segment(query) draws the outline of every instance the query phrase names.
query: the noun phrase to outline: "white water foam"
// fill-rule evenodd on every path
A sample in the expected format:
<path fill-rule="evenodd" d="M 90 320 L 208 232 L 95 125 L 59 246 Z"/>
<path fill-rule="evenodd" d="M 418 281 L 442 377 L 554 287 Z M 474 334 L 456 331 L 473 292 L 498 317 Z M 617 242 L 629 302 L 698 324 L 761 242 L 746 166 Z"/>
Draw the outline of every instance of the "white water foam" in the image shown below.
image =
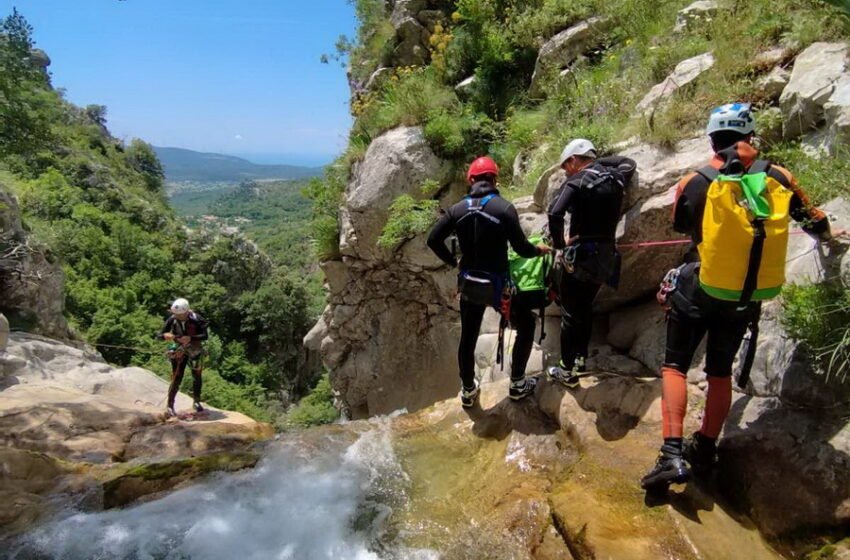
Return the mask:
<path fill-rule="evenodd" d="M 388 546 L 375 546 L 385 520 L 390 516 L 393 498 L 400 494 L 392 481 L 406 478 L 396 460 L 387 426 L 379 424 L 348 447 L 329 438 L 320 455 L 304 458 L 296 442 L 282 444 L 269 453 L 253 471 L 218 476 L 155 501 L 123 509 L 94 513 L 70 513 L 40 527 L 16 542 L 9 557 L 19 560 L 47 558 L 94 559 L 314 560 L 335 559 L 369 560 L 383 558 L 436 558 L 430 551 L 388 551 Z"/>

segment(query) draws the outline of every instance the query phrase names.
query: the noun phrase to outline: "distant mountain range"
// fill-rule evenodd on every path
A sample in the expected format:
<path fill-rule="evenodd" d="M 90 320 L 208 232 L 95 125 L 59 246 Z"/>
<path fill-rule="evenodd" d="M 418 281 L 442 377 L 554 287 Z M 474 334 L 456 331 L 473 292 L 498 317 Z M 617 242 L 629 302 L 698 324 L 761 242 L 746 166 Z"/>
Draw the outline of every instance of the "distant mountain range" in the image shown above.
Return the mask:
<path fill-rule="evenodd" d="M 287 165 L 268 165 L 256 164 L 241 158 L 222 154 L 198 152 L 186 149 L 169 147 L 153 147 L 163 166 L 167 182 L 240 182 L 246 180 L 277 180 L 300 179 L 317 176 L 322 173 L 322 168 Z"/>

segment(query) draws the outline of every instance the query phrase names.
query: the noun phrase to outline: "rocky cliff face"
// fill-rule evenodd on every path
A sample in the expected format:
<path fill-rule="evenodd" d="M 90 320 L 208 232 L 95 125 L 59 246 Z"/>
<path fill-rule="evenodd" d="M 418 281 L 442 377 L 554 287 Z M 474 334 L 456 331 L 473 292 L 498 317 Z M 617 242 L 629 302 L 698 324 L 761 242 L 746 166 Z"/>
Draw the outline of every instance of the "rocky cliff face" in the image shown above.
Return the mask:
<path fill-rule="evenodd" d="M 64 275 L 58 263 L 52 261 L 45 249 L 33 241 L 22 225 L 20 210 L 16 198 L 0 185 L 0 291 L 3 295 L 0 305 L 0 312 L 5 313 L 14 327 L 22 328 L 50 336 L 64 337 L 68 336 L 68 328 L 63 314 L 65 306 L 64 289 Z"/>
<path fill-rule="evenodd" d="M 450 165 L 436 156 L 428 146 L 420 128 L 398 128 L 373 141 L 364 159 L 355 169 L 346 194 L 342 213 L 341 260 L 322 263 L 329 287 L 329 305 L 319 323 L 307 337 L 307 345 L 322 352 L 325 363 L 333 372 L 334 385 L 352 416 L 357 418 L 390 412 L 400 408 L 418 409 L 455 392 L 456 356 L 444 350 L 453 346 L 458 336 L 456 305 L 454 298 L 455 277 L 426 247 L 420 236 L 393 250 L 381 249 L 376 243 L 387 218 L 389 207 L 398 195 L 409 194 L 419 198 L 430 195 L 448 204 L 455 202 L 459 196 Z M 421 187 L 428 179 L 437 181 L 439 191 L 422 194 Z"/>

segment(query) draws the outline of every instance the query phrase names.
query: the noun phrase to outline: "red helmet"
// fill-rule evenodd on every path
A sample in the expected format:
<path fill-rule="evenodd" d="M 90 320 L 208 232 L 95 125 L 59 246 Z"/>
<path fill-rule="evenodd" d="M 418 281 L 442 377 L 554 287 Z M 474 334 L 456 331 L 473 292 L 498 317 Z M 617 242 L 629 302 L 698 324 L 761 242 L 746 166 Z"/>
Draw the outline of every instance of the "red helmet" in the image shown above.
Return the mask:
<path fill-rule="evenodd" d="M 475 178 L 480 176 L 489 174 L 498 176 L 499 172 L 499 169 L 495 161 L 488 157 L 480 157 L 472 162 L 467 173 L 467 179 L 470 184 L 473 183 Z"/>

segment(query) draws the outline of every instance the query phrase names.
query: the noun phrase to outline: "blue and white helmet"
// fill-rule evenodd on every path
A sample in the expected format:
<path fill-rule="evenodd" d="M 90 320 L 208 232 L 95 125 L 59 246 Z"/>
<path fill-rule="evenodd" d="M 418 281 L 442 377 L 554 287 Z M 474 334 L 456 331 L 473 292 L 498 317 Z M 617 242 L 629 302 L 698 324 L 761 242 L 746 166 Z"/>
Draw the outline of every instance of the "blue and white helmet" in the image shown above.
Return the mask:
<path fill-rule="evenodd" d="M 726 104 L 716 108 L 711 112 L 706 131 L 708 135 L 722 131 L 733 131 L 745 135 L 752 134 L 755 130 L 755 121 L 752 112 L 751 104 L 747 103 L 734 103 L 732 104 Z"/>

